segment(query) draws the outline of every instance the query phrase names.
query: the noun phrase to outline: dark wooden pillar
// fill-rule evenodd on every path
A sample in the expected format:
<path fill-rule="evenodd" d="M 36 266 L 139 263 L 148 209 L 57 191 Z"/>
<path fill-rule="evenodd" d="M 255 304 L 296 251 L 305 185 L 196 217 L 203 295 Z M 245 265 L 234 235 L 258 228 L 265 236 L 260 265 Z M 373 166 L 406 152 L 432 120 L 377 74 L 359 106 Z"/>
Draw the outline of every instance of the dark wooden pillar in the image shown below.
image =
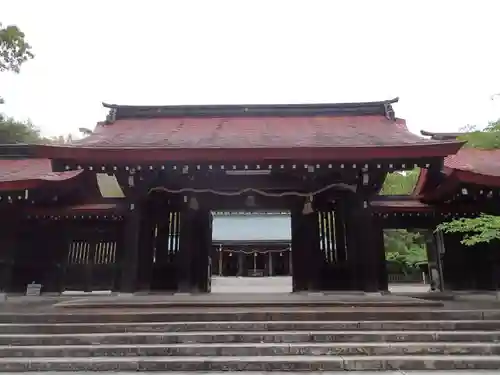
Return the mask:
<path fill-rule="evenodd" d="M 494 240 L 489 243 L 489 251 L 490 249 L 492 267 L 491 272 L 491 277 L 492 289 L 498 290 L 500 286 L 500 240 Z"/>
<path fill-rule="evenodd" d="M 354 278 L 353 283 L 354 289 L 362 290 L 366 292 L 376 292 L 379 288 L 380 258 L 380 250 L 373 245 L 376 243 L 374 221 L 368 201 L 359 193 L 350 195 L 348 200 L 349 204 L 349 224 L 349 229 L 348 242 L 349 250 L 348 257 L 352 257 L 350 265 Z"/>
<path fill-rule="evenodd" d="M 373 250 L 377 252 L 379 258 L 378 262 L 379 284 L 379 290 L 383 292 L 388 292 L 389 288 L 388 281 L 388 275 L 386 257 L 385 249 L 384 232 L 382 223 L 380 219 L 373 217 L 374 233 L 374 246 Z"/>
<path fill-rule="evenodd" d="M 267 254 L 268 260 L 266 263 L 267 269 L 267 275 L 271 277 L 274 276 L 274 271 L 273 256 L 273 252 L 270 252 Z"/>
<path fill-rule="evenodd" d="M 185 293 L 191 293 L 196 291 L 196 284 L 194 272 L 196 269 L 194 258 L 200 255 L 198 253 L 200 230 L 198 216 L 199 216 L 198 209 L 187 207 L 181 212 L 180 229 L 180 239 L 178 261 L 178 292 Z"/>
<path fill-rule="evenodd" d="M 330 290 L 347 290 L 351 289 L 351 282 L 350 280 L 351 276 L 347 253 L 347 243 L 346 238 L 347 234 L 345 210 L 341 202 L 338 202 L 334 212 L 334 221 L 335 259 L 335 263 L 329 267 L 329 272 L 325 277 L 329 280 L 325 280 Z"/>
<path fill-rule="evenodd" d="M 15 255 L 19 245 L 19 220 L 9 220 L 1 222 L 0 241 L 1 246 L 0 249 L 0 292 L 9 292 L 12 290 L 13 274 Z"/>
<path fill-rule="evenodd" d="M 245 258 L 246 254 L 239 252 L 241 253 L 236 253 L 238 258 L 237 263 L 237 272 L 236 276 L 240 277 L 243 276 L 244 276 L 246 270 L 245 269 Z"/>
<path fill-rule="evenodd" d="M 463 290 L 468 289 L 468 287 L 470 276 L 470 270 L 468 270 L 464 263 L 464 246 L 460 243 L 462 236 L 456 233 L 444 233 L 443 236 L 445 252 L 443 259 L 443 272 L 444 286 L 446 290 Z"/>
<path fill-rule="evenodd" d="M 340 264 L 344 263 L 347 259 L 346 246 L 346 238 L 345 217 L 343 208 L 340 206 L 338 206 L 335 211 L 335 240 L 336 258 L 336 262 Z"/>
<path fill-rule="evenodd" d="M 292 228 L 292 256 L 294 287 L 294 291 L 317 290 L 320 286 L 320 282 L 322 262 L 322 256 L 320 247 L 319 232 L 318 216 L 317 212 L 306 214 L 302 213 L 302 208 L 294 210 L 291 214 Z"/>
<path fill-rule="evenodd" d="M 68 255 L 69 240 L 68 235 L 70 232 L 70 226 L 69 221 L 55 221 L 50 223 L 46 229 L 47 233 L 47 261 L 43 285 L 43 291 L 50 293 L 62 293 L 64 290 L 64 271 L 66 259 Z"/>
<path fill-rule="evenodd" d="M 153 270 L 154 244 L 154 234 L 155 224 L 152 217 L 152 212 L 148 211 L 143 211 L 141 217 L 139 240 L 138 269 L 138 290 L 149 290 L 151 286 Z"/>
<path fill-rule="evenodd" d="M 123 229 L 124 233 L 123 234 L 124 240 L 122 244 L 123 248 L 122 260 L 122 264 L 120 290 L 125 293 L 134 293 L 137 289 L 138 271 L 139 249 L 139 241 L 141 218 L 141 213 L 137 206 L 131 205 L 131 209 L 125 217 Z"/>
<path fill-rule="evenodd" d="M 358 264 L 360 255 L 358 255 L 358 245 L 356 240 L 356 236 L 360 235 L 358 226 L 352 213 L 353 206 L 349 202 L 353 199 L 345 198 L 346 203 L 343 215 L 345 226 L 346 258 L 346 266 L 348 281 L 348 286 L 350 290 L 361 290 L 359 279 L 359 269 Z"/>
<path fill-rule="evenodd" d="M 470 290 L 487 291 L 496 290 L 496 274 L 498 260 L 497 251 L 498 241 L 492 241 L 488 243 L 479 243 L 473 246 L 467 246 L 463 245 L 463 255 L 465 266 L 463 267 L 467 273 L 467 283 L 466 288 Z"/>
<path fill-rule="evenodd" d="M 212 219 L 210 211 L 206 209 L 199 209 L 196 213 L 196 225 L 197 231 L 195 236 L 194 236 L 197 241 L 195 243 L 193 256 L 194 264 L 194 270 L 193 270 L 195 281 L 195 287 L 198 292 L 209 292 L 211 287 L 211 271 L 210 267 L 212 242 Z"/>
<path fill-rule="evenodd" d="M 291 242 L 292 270 L 293 290 L 294 292 L 305 291 L 307 288 L 307 276 L 306 274 L 308 265 L 307 262 L 307 255 L 304 250 L 303 244 L 304 240 L 301 226 L 302 213 L 300 209 L 296 209 L 291 212 Z"/>

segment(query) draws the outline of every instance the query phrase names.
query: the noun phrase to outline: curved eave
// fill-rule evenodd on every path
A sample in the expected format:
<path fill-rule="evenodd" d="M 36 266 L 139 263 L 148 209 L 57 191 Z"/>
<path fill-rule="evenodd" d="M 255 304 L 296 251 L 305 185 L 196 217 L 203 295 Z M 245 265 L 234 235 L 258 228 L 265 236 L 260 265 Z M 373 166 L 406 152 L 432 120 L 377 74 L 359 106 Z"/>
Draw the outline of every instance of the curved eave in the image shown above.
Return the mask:
<path fill-rule="evenodd" d="M 455 154 L 462 146 L 464 142 L 448 141 L 446 142 L 429 142 L 396 146 L 361 146 L 357 145 L 336 147 L 252 148 L 153 148 L 135 147 L 115 148 L 79 147 L 51 145 L 38 145 L 34 146 L 37 157 L 68 160 L 84 163 L 96 163 L 145 162 L 186 161 L 201 162 L 207 161 L 211 162 L 222 161 L 230 159 L 242 161 L 263 160 L 279 160 L 330 161 L 334 160 L 349 161 L 378 159 L 444 157 L 451 154 Z"/>
<path fill-rule="evenodd" d="M 32 216 L 72 216 L 74 217 L 98 215 L 122 215 L 128 211 L 126 205 L 120 204 L 106 204 L 98 203 L 96 204 L 83 204 L 71 206 L 55 207 L 46 208 L 40 207 L 30 207 L 25 210 L 25 214 Z"/>
<path fill-rule="evenodd" d="M 451 176 L 453 175 L 457 180 L 463 183 L 467 183 L 486 186 L 491 187 L 500 187 L 500 176 L 484 175 L 485 174 L 476 173 L 471 171 L 467 171 L 445 167 L 444 171 Z"/>
<path fill-rule="evenodd" d="M 371 206 L 375 212 L 381 213 L 404 212 L 432 212 L 434 209 L 434 207 L 427 204 L 423 203 L 416 199 L 401 199 L 397 200 L 391 199 L 392 200 L 387 199 L 385 200 L 375 200 L 370 202 Z M 410 196 L 407 197 L 410 198 Z"/>
<path fill-rule="evenodd" d="M 59 186 L 68 186 L 67 184 L 75 179 L 83 173 L 83 170 L 73 170 L 75 171 L 60 172 L 56 172 L 33 177 L 31 178 L 5 180 L 0 182 L 0 191 L 16 191 L 30 189 Z"/>
<path fill-rule="evenodd" d="M 424 130 L 419 131 L 423 137 L 424 136 L 430 137 L 435 140 L 448 140 L 455 139 L 463 135 L 468 134 L 466 133 L 456 132 L 444 133 L 440 133 L 432 132 Z"/>

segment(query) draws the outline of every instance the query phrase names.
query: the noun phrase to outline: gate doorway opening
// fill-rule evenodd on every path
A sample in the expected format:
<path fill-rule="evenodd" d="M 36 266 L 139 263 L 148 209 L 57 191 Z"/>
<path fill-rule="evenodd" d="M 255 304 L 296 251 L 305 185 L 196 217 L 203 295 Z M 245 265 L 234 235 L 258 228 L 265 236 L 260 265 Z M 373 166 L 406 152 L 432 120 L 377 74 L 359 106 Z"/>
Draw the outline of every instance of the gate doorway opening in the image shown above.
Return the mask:
<path fill-rule="evenodd" d="M 292 291 L 291 222 L 290 212 L 286 211 L 213 211 L 211 265 L 212 263 L 212 293 L 288 293 Z"/>

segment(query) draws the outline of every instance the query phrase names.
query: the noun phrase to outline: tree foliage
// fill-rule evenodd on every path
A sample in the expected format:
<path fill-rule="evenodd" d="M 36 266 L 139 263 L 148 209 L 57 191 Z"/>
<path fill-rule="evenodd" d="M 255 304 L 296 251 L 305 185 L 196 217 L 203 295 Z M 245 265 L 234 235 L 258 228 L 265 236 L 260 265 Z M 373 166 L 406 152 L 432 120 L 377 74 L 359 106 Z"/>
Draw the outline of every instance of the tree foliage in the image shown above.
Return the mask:
<path fill-rule="evenodd" d="M 406 195 L 411 194 L 417 182 L 420 170 L 418 168 L 413 170 L 404 172 L 396 172 L 388 174 L 385 180 L 381 190 L 380 194 L 385 195 Z"/>
<path fill-rule="evenodd" d="M 16 121 L 15 119 L 7 117 L 2 117 L 0 113 L 0 144 L 30 143 L 38 142 L 41 140 L 39 130 L 29 121 L 24 122 L 20 121 Z"/>
<path fill-rule="evenodd" d="M 0 72 L 7 71 L 13 71 L 11 72 L 19 73 L 22 64 L 34 57 L 31 45 L 26 41 L 24 33 L 20 29 L 20 28 L 14 25 L 5 26 L 4 28 L 0 22 Z"/>
<path fill-rule="evenodd" d="M 0 22 L 0 72 L 10 71 L 18 74 L 22 65 L 27 61 L 33 58 L 32 48 L 25 38 L 25 34 L 16 25 L 11 25 L 4 27 Z M 36 142 L 40 140 L 39 130 L 29 121 L 17 121 L 0 113 L 0 144 L 7 144 L 31 142 Z M 0 96 L 0 105 L 4 102 Z"/>
<path fill-rule="evenodd" d="M 447 233 L 462 233 L 463 235 L 462 243 L 468 246 L 472 246 L 481 243 L 489 242 L 493 240 L 500 239 L 500 217 L 492 215 L 483 214 L 475 218 L 462 218 L 440 224 L 436 230 L 441 230 Z"/>
<path fill-rule="evenodd" d="M 491 122 L 482 130 L 478 130 L 477 127 L 470 127 L 467 133 L 458 138 L 467 142 L 465 146 L 468 147 L 491 150 L 492 149 L 500 149 L 500 118 L 499 120 Z"/>
<path fill-rule="evenodd" d="M 424 238 L 419 232 L 411 232 L 402 230 L 388 230 L 384 231 L 384 240 L 386 252 L 386 258 L 390 263 L 391 272 L 401 272 L 406 274 L 412 272 L 420 264 L 426 262 L 427 259 Z M 420 170 L 418 168 L 410 171 L 400 172 L 396 172 L 388 174 L 385 180 L 380 193 L 382 195 L 408 195 L 412 193 L 419 177 Z"/>
<path fill-rule="evenodd" d="M 415 270 L 418 265 L 426 262 L 427 258 L 425 244 L 425 240 L 422 234 L 418 232 L 410 232 L 406 230 L 398 229 L 384 230 L 384 239 L 386 254 L 386 259 L 390 262 L 397 265 L 395 272 L 400 272 L 407 274 Z"/>

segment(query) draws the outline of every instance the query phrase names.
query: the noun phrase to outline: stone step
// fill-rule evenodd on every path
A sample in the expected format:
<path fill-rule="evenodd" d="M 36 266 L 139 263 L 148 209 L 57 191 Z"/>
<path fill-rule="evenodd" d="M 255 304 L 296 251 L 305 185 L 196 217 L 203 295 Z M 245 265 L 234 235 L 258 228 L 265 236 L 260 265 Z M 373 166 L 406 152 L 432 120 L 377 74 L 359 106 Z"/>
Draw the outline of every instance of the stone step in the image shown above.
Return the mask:
<path fill-rule="evenodd" d="M 414 371 L 386 370 L 380 371 L 376 370 L 372 371 L 369 370 L 357 371 L 358 375 L 494 375 L 498 375 L 498 370 L 467 370 L 466 374 L 465 371 L 445 370 L 418 370 Z M 186 371 L 163 371 L 154 371 L 155 375 L 186 375 Z M 83 371 L 57 371 L 57 375 L 89 375 L 89 372 Z M 307 373 L 311 375 L 332 375 L 342 373 L 338 371 L 308 371 Z M 304 371 L 281 371 L 272 371 L 273 375 L 293 375 L 304 374 Z M 210 375 L 230 375 L 241 374 L 241 371 L 209 371 Z M 137 371 L 119 371 L 116 375 L 137 375 Z M 55 371 L 43 371 L 41 372 L 37 371 L 35 375 L 55 375 Z M 263 375 L 263 372 L 253 371 L 245 371 L 245 375 Z M 192 373 L 196 375 L 204 375 L 204 373 L 196 372 Z M 355 371 L 350 371 L 349 374 L 356 375 Z"/>
<path fill-rule="evenodd" d="M 390 300 L 383 300 L 385 296 L 378 296 L 371 300 L 366 296 L 361 296 L 353 300 L 342 300 L 342 298 L 336 299 L 334 295 L 324 299 L 319 299 L 304 298 L 304 296 L 293 296 L 285 294 L 271 295 L 266 298 L 253 298 L 249 300 L 241 298 L 241 293 L 239 296 L 232 294 L 220 293 L 215 300 L 211 294 L 204 299 L 196 299 L 197 296 L 175 296 L 165 301 L 137 301 L 138 297 L 134 295 L 133 300 L 127 301 L 122 301 L 115 299 L 107 300 L 103 298 L 92 300 L 73 300 L 60 302 L 54 306 L 60 309 L 85 309 L 89 310 L 104 309 L 135 309 L 139 308 L 154 309 L 166 309 L 190 307 L 199 308 L 223 308 L 246 307 L 278 307 L 283 308 L 308 306 L 309 307 L 327 307 L 331 308 L 340 307 L 373 308 L 395 307 L 399 308 L 408 307 L 415 307 L 419 308 L 426 307 L 444 307 L 441 301 L 421 299 L 406 297 L 388 296 Z M 178 299 L 174 297 L 187 297 Z M 290 297 L 300 297 L 294 299 Z"/>
<path fill-rule="evenodd" d="M 19 345 L 23 346 L 34 345 L 87 345 L 91 344 L 110 345 L 134 345 L 188 343 L 288 343 L 313 342 L 356 342 L 361 343 L 372 342 L 500 342 L 500 331 L 276 331 L 272 332 L 262 331 L 219 331 L 217 332 L 138 332 L 97 334 L 93 333 L 79 334 L 0 334 L 0 345 Z"/>
<path fill-rule="evenodd" d="M 258 322 L 254 321 L 173 322 L 99 323 L 101 324 L 87 323 L 13 324 L 0 324 L 0 334 L 68 334 L 91 333 L 115 333 L 138 332 L 160 332 L 233 331 L 316 331 L 323 330 L 327 331 L 348 330 L 394 330 L 411 331 L 415 330 L 424 331 L 453 331 L 472 330 L 476 331 L 491 330 L 500 330 L 500 320 L 467 320 L 465 321 L 266 321 Z"/>
<path fill-rule="evenodd" d="M 436 370 L 459 369 L 480 369 L 491 370 L 500 368 L 500 356 L 451 356 L 381 356 L 377 357 L 367 356 L 286 356 L 208 357 L 203 356 L 183 357 L 105 357 L 83 358 L 77 357 L 55 358 L 0 358 L 0 372 L 55 371 L 190 371 L 339 371 L 351 370 Z"/>
<path fill-rule="evenodd" d="M 163 311 L 146 310 L 110 311 L 93 310 L 85 311 L 80 310 L 55 313 L 44 312 L 36 313 L 0 313 L 0 323 L 15 323 L 19 324 L 34 323 L 90 323 L 97 324 L 109 322 L 135 322 L 180 322 L 249 321 L 349 321 L 410 320 L 414 321 L 419 320 L 500 320 L 500 310 L 487 310 L 481 311 L 475 310 L 407 309 L 403 308 L 395 309 L 389 309 L 379 308 L 375 309 L 325 308 L 298 308 L 278 309 L 268 308 L 241 308 L 213 309 L 209 308 L 201 309 L 175 309 Z"/>
<path fill-rule="evenodd" d="M 61 346 L 0 346 L 0 358 L 17 357 L 110 357 L 169 356 L 237 356 L 241 357 L 256 356 L 292 356 L 305 355 L 309 356 L 336 355 L 398 356 L 407 355 L 500 355 L 500 343 L 467 343 L 427 342 L 415 343 L 411 342 L 381 343 L 336 342 L 334 343 L 222 343 L 192 344 L 149 344 L 137 346 L 123 345 L 83 345 Z"/>

